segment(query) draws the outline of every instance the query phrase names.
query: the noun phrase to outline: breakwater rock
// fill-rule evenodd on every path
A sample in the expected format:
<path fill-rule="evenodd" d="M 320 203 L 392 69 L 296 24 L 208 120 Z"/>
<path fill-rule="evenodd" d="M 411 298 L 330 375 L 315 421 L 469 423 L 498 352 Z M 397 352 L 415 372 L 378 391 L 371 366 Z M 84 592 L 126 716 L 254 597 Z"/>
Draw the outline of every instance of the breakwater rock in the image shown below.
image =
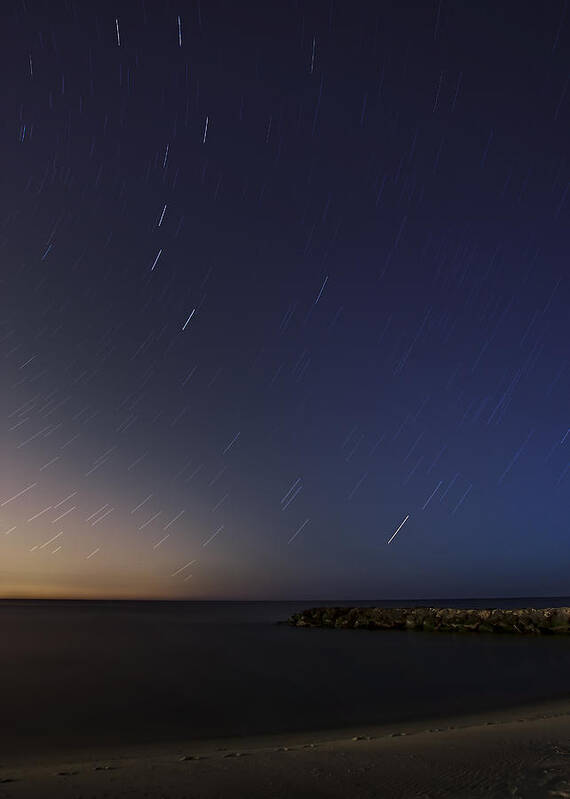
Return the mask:
<path fill-rule="evenodd" d="M 345 629 L 389 630 L 394 629 L 446 632 L 480 632 L 534 634 L 570 634 L 570 607 L 533 609 L 464 609 L 421 607 L 404 608 L 338 607 L 310 608 L 300 613 L 293 614 L 288 621 L 290 625 L 300 627 L 331 627 Z"/>

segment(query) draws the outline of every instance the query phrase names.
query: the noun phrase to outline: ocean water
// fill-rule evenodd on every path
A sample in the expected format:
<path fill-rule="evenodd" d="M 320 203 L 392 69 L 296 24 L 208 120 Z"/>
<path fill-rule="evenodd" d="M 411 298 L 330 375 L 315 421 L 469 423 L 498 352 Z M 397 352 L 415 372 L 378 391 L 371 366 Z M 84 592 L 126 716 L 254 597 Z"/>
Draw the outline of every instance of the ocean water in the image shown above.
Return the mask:
<path fill-rule="evenodd" d="M 328 605 L 496 607 L 541 607 L 570 605 L 570 598 L 401 601 L 330 600 L 290 602 L 0 601 L 0 750 L 3 761 L 13 753 L 28 756 L 95 745 L 110 746 L 256 734 L 298 732 L 381 723 L 395 723 L 460 713 L 484 711 L 569 696 L 570 636 L 539 637 L 445 634 L 398 631 L 304 629 L 275 624 L 304 608 Z"/>

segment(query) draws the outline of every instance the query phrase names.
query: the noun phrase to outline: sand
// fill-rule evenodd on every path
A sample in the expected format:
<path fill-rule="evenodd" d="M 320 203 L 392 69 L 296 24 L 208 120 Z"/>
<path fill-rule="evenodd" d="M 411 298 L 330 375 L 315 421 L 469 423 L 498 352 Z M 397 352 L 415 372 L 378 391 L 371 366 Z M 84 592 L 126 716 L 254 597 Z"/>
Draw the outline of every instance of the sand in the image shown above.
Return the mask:
<path fill-rule="evenodd" d="M 570 798 L 570 698 L 546 704 L 528 706 L 477 716 L 466 716 L 405 724 L 309 733 L 221 740 L 180 742 L 176 744 L 75 752 L 71 756 L 27 757 L 24 751 L 18 760 L 0 760 L 0 799 L 50 797 L 84 799 L 95 797 L 149 797 L 156 799 L 211 799 L 215 797 L 288 799 L 295 797 L 422 799 L 477 797 Z"/>

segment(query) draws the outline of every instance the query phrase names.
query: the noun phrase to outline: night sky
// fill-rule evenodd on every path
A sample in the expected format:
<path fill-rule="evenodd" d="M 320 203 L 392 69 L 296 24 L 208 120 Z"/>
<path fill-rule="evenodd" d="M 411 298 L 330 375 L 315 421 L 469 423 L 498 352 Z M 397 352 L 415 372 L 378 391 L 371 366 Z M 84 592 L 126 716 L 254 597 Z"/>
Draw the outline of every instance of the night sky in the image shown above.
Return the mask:
<path fill-rule="evenodd" d="M 256 2 L 71 2 L 23 0 L 3 4 L 0 229 L 0 596 L 13 597 L 245 599 L 392 598 L 559 595 L 570 593 L 569 475 L 570 13 L 567 0 L 547 2 Z"/>

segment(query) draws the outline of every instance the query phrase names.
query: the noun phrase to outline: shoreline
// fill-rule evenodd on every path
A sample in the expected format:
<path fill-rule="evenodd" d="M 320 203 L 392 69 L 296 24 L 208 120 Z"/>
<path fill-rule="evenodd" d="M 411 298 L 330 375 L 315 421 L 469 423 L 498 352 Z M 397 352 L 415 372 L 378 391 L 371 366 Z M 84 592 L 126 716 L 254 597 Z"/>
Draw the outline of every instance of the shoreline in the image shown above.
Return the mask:
<path fill-rule="evenodd" d="M 105 796 L 142 795 L 149 797 L 199 797 L 206 799 L 226 795 L 250 797 L 322 796 L 385 797 L 493 796 L 570 797 L 570 696 L 483 713 L 449 716 L 395 724 L 371 724 L 325 730 L 212 739 L 188 739 L 170 743 L 136 745 L 101 749 L 97 747 L 33 757 L 0 760 L 0 798 Z M 384 784 L 386 792 L 376 793 L 379 784 Z M 496 794 L 488 787 L 501 784 Z M 533 785 L 529 793 L 524 786 Z"/>

